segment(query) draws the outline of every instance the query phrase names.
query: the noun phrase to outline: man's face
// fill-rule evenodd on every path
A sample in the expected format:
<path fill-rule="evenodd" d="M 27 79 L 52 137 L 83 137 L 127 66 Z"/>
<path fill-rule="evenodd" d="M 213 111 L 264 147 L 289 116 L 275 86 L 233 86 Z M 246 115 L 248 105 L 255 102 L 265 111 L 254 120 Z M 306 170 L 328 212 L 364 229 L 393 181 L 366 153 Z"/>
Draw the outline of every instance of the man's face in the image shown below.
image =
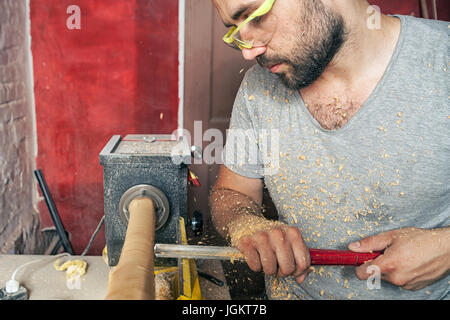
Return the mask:
<path fill-rule="evenodd" d="M 283 83 L 295 91 L 306 87 L 317 80 L 342 46 L 345 40 L 345 26 L 342 16 L 332 9 L 325 6 L 321 0 L 276 0 L 272 9 L 268 14 L 275 15 L 277 19 L 277 25 L 271 41 L 267 43 L 265 52 L 256 57 L 256 61 L 262 66 L 279 75 Z M 223 21 L 237 25 L 245 19 L 245 14 L 238 20 L 232 20 L 236 8 L 254 3 L 256 0 L 213 0 Z M 264 0 L 259 0 L 257 4 L 262 4 Z"/>

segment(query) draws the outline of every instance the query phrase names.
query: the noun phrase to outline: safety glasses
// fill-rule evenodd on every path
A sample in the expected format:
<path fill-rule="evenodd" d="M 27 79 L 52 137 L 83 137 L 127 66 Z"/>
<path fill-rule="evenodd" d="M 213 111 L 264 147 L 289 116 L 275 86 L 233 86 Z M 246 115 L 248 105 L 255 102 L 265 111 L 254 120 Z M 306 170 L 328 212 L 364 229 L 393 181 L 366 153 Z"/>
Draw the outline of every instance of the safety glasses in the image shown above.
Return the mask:
<path fill-rule="evenodd" d="M 238 26 L 231 27 L 223 39 L 226 44 L 235 49 L 242 50 L 243 48 L 247 49 L 251 49 L 255 47 L 265 46 L 272 38 L 272 37 L 277 25 L 276 16 L 272 14 L 268 14 L 274 5 L 275 0 L 265 0 L 259 8 L 257 9 L 246 19 Z"/>

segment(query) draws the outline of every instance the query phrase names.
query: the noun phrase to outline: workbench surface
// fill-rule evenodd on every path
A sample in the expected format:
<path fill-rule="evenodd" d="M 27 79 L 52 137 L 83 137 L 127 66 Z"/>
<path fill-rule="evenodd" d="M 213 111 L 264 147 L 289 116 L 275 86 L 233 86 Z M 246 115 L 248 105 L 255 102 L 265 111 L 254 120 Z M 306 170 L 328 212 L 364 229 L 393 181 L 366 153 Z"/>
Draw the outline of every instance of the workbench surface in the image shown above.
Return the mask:
<path fill-rule="evenodd" d="M 60 262 L 68 260 L 67 256 L 60 257 L 41 255 L 0 255 L 0 287 L 4 287 L 6 282 L 10 279 L 15 269 L 20 266 L 31 261 L 35 262 L 25 266 L 18 271 L 15 278 L 19 283 L 27 289 L 30 300 L 103 300 L 106 295 L 108 282 L 109 268 L 101 256 L 71 256 L 70 259 L 81 259 L 87 262 L 87 270 L 86 274 L 82 276 L 78 284 L 66 284 L 66 272 L 56 270 L 53 265 L 58 258 L 61 258 Z M 199 279 L 202 294 L 206 300 L 229 300 L 230 296 L 226 283 L 221 263 L 217 260 L 197 260 L 196 263 L 198 269 L 215 277 L 223 281 L 225 285 L 220 287 L 201 277 Z"/>

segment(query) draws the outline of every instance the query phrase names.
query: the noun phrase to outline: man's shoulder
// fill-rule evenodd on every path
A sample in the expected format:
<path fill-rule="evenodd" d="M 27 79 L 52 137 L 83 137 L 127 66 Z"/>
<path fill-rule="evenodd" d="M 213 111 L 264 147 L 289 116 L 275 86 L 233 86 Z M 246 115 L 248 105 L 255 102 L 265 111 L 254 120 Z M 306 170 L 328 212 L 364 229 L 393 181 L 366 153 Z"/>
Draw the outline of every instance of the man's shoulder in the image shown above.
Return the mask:
<path fill-rule="evenodd" d="M 401 39 L 403 43 L 402 57 L 407 61 L 416 63 L 422 61 L 440 61 L 446 65 L 447 65 L 447 57 L 449 53 L 448 39 L 448 35 L 450 31 L 449 22 L 412 17 L 413 16 L 397 16 L 402 20 L 403 26 L 403 30 L 401 35 Z M 435 64 L 436 68 L 440 69 L 442 68 L 441 64 Z"/>
<path fill-rule="evenodd" d="M 450 29 L 450 22 L 439 20 L 427 19 L 409 16 L 396 15 L 408 24 L 413 32 L 418 36 L 423 35 L 421 36 L 427 37 L 427 32 L 431 32 L 440 33 L 448 36 Z M 421 33 L 421 31 L 425 31 L 425 33 Z"/>
<path fill-rule="evenodd" d="M 281 96 L 290 95 L 291 90 L 285 86 L 278 75 L 274 74 L 267 69 L 257 64 L 248 69 L 242 81 L 240 89 L 240 93 L 250 97 L 249 101 L 262 102 L 260 98 L 267 99 L 274 96 L 283 97 Z M 274 100 L 272 105 L 274 108 L 278 100 Z M 257 103 L 254 107 L 261 107 L 263 104 Z"/>

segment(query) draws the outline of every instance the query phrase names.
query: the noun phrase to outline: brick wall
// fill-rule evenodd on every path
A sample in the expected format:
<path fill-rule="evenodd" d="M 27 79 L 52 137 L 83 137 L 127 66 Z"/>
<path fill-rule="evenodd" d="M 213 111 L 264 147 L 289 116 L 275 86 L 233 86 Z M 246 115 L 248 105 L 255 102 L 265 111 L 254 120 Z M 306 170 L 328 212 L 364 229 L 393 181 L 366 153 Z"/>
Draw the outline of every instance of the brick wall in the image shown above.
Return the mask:
<path fill-rule="evenodd" d="M 30 57 L 29 24 L 28 0 L 0 0 L 0 7 L 0 253 L 35 253 L 39 223 L 39 216 L 35 207 L 37 193 L 33 172 L 35 160 L 35 138 L 34 119 Z"/>

